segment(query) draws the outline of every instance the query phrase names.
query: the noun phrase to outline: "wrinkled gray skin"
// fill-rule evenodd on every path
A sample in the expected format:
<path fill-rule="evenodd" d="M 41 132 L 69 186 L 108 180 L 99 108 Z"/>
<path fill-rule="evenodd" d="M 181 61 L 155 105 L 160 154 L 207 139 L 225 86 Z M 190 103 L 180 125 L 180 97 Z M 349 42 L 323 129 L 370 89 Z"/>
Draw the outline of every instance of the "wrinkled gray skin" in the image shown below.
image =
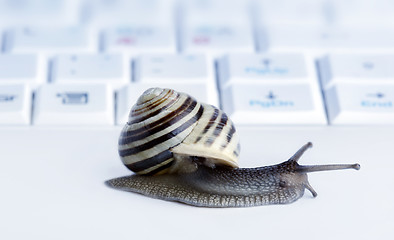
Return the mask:
<path fill-rule="evenodd" d="M 199 166 L 198 170 L 192 173 L 159 175 L 155 176 L 132 175 L 109 180 L 105 183 L 110 187 L 121 190 L 139 193 L 151 197 L 171 201 L 177 201 L 195 206 L 206 207 L 246 207 L 273 204 L 286 204 L 291 203 L 302 197 L 306 188 L 310 191 L 315 198 L 317 194 L 313 189 L 308 182 L 307 172 L 344 169 L 352 168 L 359 170 L 360 164 L 351 164 L 304 166 L 299 165 L 297 161 L 306 150 L 312 146 L 312 143 L 307 143 L 292 157 L 289 160 L 277 165 L 255 168 L 243 168 L 233 169 L 222 167 L 218 167 L 213 169 L 203 165 Z"/>

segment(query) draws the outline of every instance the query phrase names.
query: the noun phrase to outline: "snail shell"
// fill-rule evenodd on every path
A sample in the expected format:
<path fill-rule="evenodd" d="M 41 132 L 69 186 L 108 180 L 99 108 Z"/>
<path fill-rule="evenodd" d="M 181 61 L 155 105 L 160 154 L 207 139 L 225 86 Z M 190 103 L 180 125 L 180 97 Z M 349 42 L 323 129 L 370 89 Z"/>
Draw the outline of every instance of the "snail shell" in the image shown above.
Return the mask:
<path fill-rule="evenodd" d="M 240 149 L 239 138 L 233 124 L 224 112 L 213 106 L 197 102 L 194 98 L 184 93 L 178 93 L 171 89 L 151 88 L 143 93 L 132 108 L 127 123 L 122 130 L 119 140 L 119 154 L 124 165 L 137 174 L 157 175 L 166 173 L 185 172 L 191 172 L 196 170 L 198 164 L 209 166 L 225 165 L 234 168 L 238 167 L 238 158 Z"/>

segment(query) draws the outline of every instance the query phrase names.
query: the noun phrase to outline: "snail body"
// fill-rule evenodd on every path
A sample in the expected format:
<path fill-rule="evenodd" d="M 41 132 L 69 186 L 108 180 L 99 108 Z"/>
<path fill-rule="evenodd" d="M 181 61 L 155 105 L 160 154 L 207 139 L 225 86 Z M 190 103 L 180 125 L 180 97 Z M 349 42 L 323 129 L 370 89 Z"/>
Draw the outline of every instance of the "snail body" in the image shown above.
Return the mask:
<path fill-rule="evenodd" d="M 155 88 L 147 90 L 140 98 L 130 112 L 129 121 L 123 129 L 119 139 L 119 154 L 126 167 L 138 174 L 108 180 L 106 184 L 113 188 L 138 193 L 160 199 L 185 203 L 191 205 L 205 207 L 244 207 L 274 204 L 286 204 L 291 203 L 303 196 L 307 188 L 315 198 L 317 194 L 308 183 L 307 172 L 346 169 L 360 169 L 359 164 L 347 164 L 302 166 L 297 163 L 302 154 L 313 145 L 309 142 L 303 146 L 288 160 L 280 164 L 255 168 L 238 168 L 239 142 L 235 127 L 225 113 L 212 106 L 198 103 L 188 95 L 171 90 Z M 195 103 L 188 103 L 184 115 L 178 111 L 172 111 L 168 109 L 178 109 L 177 100 L 180 106 L 184 106 L 186 101 Z M 152 136 L 147 132 L 154 128 Z M 158 144 L 159 148 L 155 147 L 153 143 Z M 158 119 L 155 115 L 162 115 Z M 177 116 L 182 116 L 180 121 Z M 173 127 L 174 122 L 178 124 Z"/>

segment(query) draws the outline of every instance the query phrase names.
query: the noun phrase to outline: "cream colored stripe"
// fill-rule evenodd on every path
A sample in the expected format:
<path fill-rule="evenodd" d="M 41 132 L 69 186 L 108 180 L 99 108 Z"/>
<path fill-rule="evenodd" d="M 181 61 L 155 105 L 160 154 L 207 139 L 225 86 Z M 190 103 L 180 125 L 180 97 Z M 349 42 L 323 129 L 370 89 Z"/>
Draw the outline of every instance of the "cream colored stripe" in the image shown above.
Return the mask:
<path fill-rule="evenodd" d="M 192 130 L 195 124 L 193 124 L 188 128 L 174 137 L 169 139 L 166 141 L 159 144 L 154 147 L 138 153 L 136 154 L 123 157 L 122 159 L 125 164 L 131 164 L 145 159 L 150 158 L 162 152 L 167 149 L 169 149 L 182 142 L 182 141 Z"/>
<path fill-rule="evenodd" d="M 135 130 L 144 127 L 144 126 L 156 121 L 156 120 L 161 119 L 180 107 L 184 103 L 187 98 L 187 96 L 183 95 L 172 105 L 165 111 L 163 111 L 156 115 L 141 122 L 136 123 L 129 125 L 128 129 L 131 130 Z M 151 109 L 148 113 L 155 111 L 158 109 L 163 108 L 164 105 L 161 105 L 156 108 L 152 110 Z"/>
<path fill-rule="evenodd" d="M 162 90 L 159 95 L 154 96 L 154 94 L 151 95 L 152 92 L 148 93 L 149 99 L 147 99 L 147 97 L 145 94 L 145 92 L 139 97 L 136 103 L 135 108 L 136 111 L 139 111 L 147 106 L 152 104 L 163 98 L 169 91 L 167 90 L 162 89 Z M 157 92 L 155 88 L 153 92 Z"/>

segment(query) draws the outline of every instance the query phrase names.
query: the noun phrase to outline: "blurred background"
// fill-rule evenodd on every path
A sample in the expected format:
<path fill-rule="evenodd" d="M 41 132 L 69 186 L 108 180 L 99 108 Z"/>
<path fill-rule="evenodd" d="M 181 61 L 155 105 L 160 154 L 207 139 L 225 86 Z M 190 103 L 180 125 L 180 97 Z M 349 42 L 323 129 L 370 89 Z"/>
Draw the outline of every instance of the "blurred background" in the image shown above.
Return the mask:
<path fill-rule="evenodd" d="M 135 238 L 210 239 L 214 238 L 235 239 L 392 239 L 394 220 L 393 168 L 394 116 L 394 1 L 388 0 L 111 0 L 0 0 L 0 239 L 126 239 Z M 130 109 L 141 93 L 150 87 L 166 87 L 189 93 L 197 99 L 221 107 L 233 121 L 241 138 L 240 167 L 253 167 L 278 163 L 286 159 L 309 140 L 315 145 L 301 160 L 301 164 L 360 163 L 361 171 L 310 174 L 309 180 L 320 196 L 313 198 L 308 194 L 292 205 L 240 209 L 213 209 L 197 208 L 110 189 L 104 185 L 104 180 L 130 174 L 119 159 L 117 142 L 121 128 L 127 121 Z"/>
<path fill-rule="evenodd" d="M 116 98 L 108 104 L 117 106 L 114 119 L 107 120 L 108 124 L 122 124 L 126 121 L 129 108 L 144 89 L 155 86 L 168 87 L 187 92 L 201 100 L 223 108 L 240 124 L 379 124 L 393 123 L 393 102 L 394 54 L 394 2 L 389 0 L 275 0 L 143 0 L 0 0 L 0 85 L 3 89 L 2 99 L 11 99 L 5 87 L 11 84 L 21 84 L 28 87 L 25 97 L 28 106 L 33 105 L 32 113 L 28 110 L 19 122 L 23 124 L 47 124 L 54 120 L 40 117 L 41 101 L 51 102 L 46 89 L 48 84 L 106 84 Z M 361 120 L 353 114 L 373 114 L 366 120 Z M 55 95 L 62 96 L 63 86 L 54 88 Z M 10 120 L 3 120 L 4 125 L 17 122 L 7 115 Z"/>

